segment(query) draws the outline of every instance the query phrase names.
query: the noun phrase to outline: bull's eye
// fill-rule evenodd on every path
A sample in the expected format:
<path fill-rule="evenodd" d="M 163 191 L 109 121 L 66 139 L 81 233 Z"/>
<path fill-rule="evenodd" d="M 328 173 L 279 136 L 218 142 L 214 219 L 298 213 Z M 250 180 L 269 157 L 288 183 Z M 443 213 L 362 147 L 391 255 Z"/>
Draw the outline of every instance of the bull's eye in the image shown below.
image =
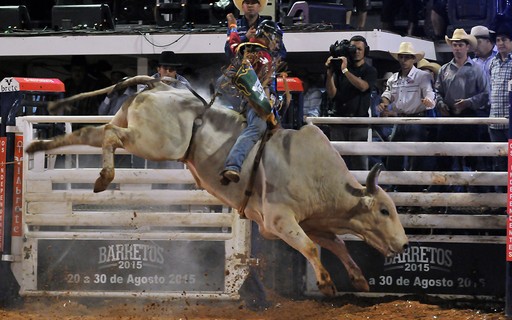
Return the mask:
<path fill-rule="evenodd" d="M 389 211 L 385 209 L 382 209 L 381 212 L 382 215 L 389 216 Z"/>

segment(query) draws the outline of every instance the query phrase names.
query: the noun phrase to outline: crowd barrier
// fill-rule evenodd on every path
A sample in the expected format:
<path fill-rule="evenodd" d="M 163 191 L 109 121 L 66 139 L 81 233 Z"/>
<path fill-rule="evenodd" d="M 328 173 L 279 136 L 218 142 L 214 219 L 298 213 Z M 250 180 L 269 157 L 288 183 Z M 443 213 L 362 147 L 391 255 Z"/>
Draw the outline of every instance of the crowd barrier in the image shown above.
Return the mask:
<path fill-rule="evenodd" d="M 203 190 L 197 189 L 190 173 L 175 163 L 168 165 L 151 165 L 146 162 L 137 168 L 118 168 L 111 188 L 95 195 L 91 189 L 100 169 L 100 149 L 84 146 L 71 146 L 23 157 L 23 198 L 22 235 L 13 239 L 14 260 L 12 268 L 21 288 L 21 295 L 56 295 L 122 297 L 188 297 L 222 299 L 237 299 L 250 264 L 250 224 Z M 431 293 L 440 295 L 498 297 L 503 296 L 504 252 L 506 216 L 480 213 L 478 209 L 484 207 L 506 207 L 506 193 L 460 193 L 390 192 L 391 196 L 399 207 L 453 207 L 467 209 L 455 214 L 444 213 L 400 212 L 400 218 L 411 240 L 411 249 L 394 259 L 384 258 L 354 237 L 344 237 L 349 249 L 367 277 L 373 294 Z M 458 155 L 507 156 L 507 143 L 436 143 L 370 142 L 331 142 L 342 155 Z M 379 184 L 436 185 L 507 185 L 507 172 L 399 172 L 383 171 L 379 178 Z M 68 117 L 26 116 L 17 119 L 17 131 L 23 135 L 23 145 L 28 145 L 37 135 L 35 124 L 65 123 L 68 132 L 73 124 L 97 124 L 107 122 L 112 117 Z M 428 123 L 433 119 L 309 118 L 309 122 L 317 124 L 368 122 L 373 124 L 406 123 Z M 337 260 L 322 250 L 322 258 L 330 271 L 340 292 L 352 292 L 348 279 Z M 297 274 L 296 281 L 304 281 L 305 294 L 319 294 L 309 268 L 305 277 Z M 490 119 L 435 119 L 442 123 L 489 123 Z M 367 171 L 352 171 L 357 179 L 364 184 Z M 127 157 L 135 164 L 134 158 L 118 149 L 118 157 Z M 497 264 L 488 264 L 489 259 L 496 260 Z M 502 123 L 507 119 L 498 119 L 494 122 Z"/>
<path fill-rule="evenodd" d="M 368 250 L 363 243 L 350 236 L 345 238 L 350 252 L 358 252 L 354 256 L 370 283 L 371 295 L 396 294 L 430 294 L 452 298 L 463 297 L 489 299 L 503 299 L 505 295 L 505 252 L 507 217 L 504 210 L 507 206 L 507 194 L 499 192 L 431 192 L 427 189 L 419 192 L 388 192 L 399 208 L 399 215 L 410 240 L 410 249 L 394 258 L 383 258 L 374 250 Z M 396 155 L 444 157 L 449 156 L 472 156 L 507 157 L 507 143 L 481 142 L 396 142 L 372 141 L 371 129 L 368 142 L 331 141 L 332 145 L 343 155 L 363 155 L 392 156 Z M 462 186 L 466 187 L 479 186 L 507 186 L 507 172 L 449 171 L 383 171 L 379 177 L 379 185 Z M 406 124 L 435 125 L 508 124 L 508 119 L 504 118 L 329 118 L 312 118 L 307 119 L 308 123 L 318 125 L 393 125 Z M 344 271 L 330 253 L 322 250 L 322 257 L 340 291 L 349 292 L 353 290 Z M 305 292 L 319 294 L 309 267 Z M 366 175 L 365 171 L 352 171 L 359 181 L 363 182 Z"/>
<path fill-rule="evenodd" d="M 17 258 L 13 265 L 23 295 L 107 296 L 112 297 L 150 296 L 225 299 L 237 299 L 239 289 L 248 273 L 249 255 L 249 223 L 205 191 L 197 189 L 192 175 L 179 163 L 171 162 L 148 169 L 149 164 L 142 159 L 142 168 L 121 168 L 116 170 L 116 176 L 109 190 L 99 193 L 92 193 L 93 184 L 99 174 L 101 163 L 101 149 L 84 146 L 70 146 L 63 148 L 24 156 L 23 179 L 23 240 L 18 243 Z M 28 116 L 17 119 L 25 147 L 31 142 L 37 132 L 33 126 L 37 124 L 66 122 L 67 131 L 76 123 L 104 123 L 111 117 L 48 117 Z M 134 159 L 125 154 L 128 160 Z"/>

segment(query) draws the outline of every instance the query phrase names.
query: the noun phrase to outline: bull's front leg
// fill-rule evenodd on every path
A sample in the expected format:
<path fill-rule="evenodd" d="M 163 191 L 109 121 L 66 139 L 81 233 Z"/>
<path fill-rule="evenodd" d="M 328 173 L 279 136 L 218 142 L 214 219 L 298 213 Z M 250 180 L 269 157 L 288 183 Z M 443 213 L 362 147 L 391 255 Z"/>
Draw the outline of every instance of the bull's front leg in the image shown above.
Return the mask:
<path fill-rule="evenodd" d="M 111 124 L 107 124 L 104 128 L 104 136 L 102 148 L 103 166 L 99 176 L 95 182 L 94 187 L 94 191 L 95 193 L 104 191 L 112 181 L 115 177 L 114 158 L 115 149 L 123 145 L 118 135 L 115 127 Z"/>
<path fill-rule="evenodd" d="M 317 281 L 317 285 L 319 289 L 324 295 L 332 297 L 336 295 L 336 289 L 330 275 L 321 263 L 318 250 L 315 244 L 306 234 L 296 221 L 294 212 L 287 207 L 276 204 L 266 206 L 264 212 L 271 213 L 271 216 L 267 216 L 264 221 L 265 229 L 275 234 L 293 248 L 302 253 L 312 266 L 314 270 Z M 279 215 L 272 215 L 277 211 Z"/>
<path fill-rule="evenodd" d="M 364 292 L 368 292 L 370 288 L 368 283 L 359 267 L 352 258 L 349 253 L 343 240 L 337 236 L 331 238 L 324 236 L 317 235 L 309 233 L 310 238 L 319 245 L 324 248 L 330 251 L 334 254 L 341 260 L 344 265 L 346 269 L 352 284 L 356 290 Z"/>

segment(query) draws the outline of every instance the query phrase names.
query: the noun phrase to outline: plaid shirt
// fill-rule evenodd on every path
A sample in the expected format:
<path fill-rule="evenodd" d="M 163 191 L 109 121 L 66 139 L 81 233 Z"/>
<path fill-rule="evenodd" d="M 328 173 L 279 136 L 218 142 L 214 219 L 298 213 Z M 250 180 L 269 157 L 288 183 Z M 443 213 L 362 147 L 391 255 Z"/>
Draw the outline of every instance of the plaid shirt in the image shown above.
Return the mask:
<path fill-rule="evenodd" d="M 509 53 L 504 61 L 501 59 L 501 55 L 498 54 L 491 62 L 489 69 L 491 82 L 491 103 L 490 118 L 496 118 L 504 117 L 508 118 L 509 114 L 509 104 L 508 81 L 512 79 L 512 53 Z M 489 128 L 496 129 L 503 129 L 508 128 L 508 125 L 491 124 Z"/>

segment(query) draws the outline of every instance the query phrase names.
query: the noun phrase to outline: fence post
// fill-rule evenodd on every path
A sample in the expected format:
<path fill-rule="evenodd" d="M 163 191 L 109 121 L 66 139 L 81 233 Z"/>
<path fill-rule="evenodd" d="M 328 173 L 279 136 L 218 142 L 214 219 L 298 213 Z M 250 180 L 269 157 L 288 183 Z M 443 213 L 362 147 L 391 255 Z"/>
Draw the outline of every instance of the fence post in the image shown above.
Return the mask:
<path fill-rule="evenodd" d="M 508 139 L 508 162 L 507 195 L 507 217 L 508 215 L 506 231 L 507 232 L 506 247 L 506 296 L 505 313 L 507 317 L 512 316 L 512 213 L 512 202 L 511 198 L 512 194 L 512 180 L 511 176 L 512 170 L 512 103 L 512 80 L 510 80 L 508 84 L 509 96 L 509 116 Z"/>

